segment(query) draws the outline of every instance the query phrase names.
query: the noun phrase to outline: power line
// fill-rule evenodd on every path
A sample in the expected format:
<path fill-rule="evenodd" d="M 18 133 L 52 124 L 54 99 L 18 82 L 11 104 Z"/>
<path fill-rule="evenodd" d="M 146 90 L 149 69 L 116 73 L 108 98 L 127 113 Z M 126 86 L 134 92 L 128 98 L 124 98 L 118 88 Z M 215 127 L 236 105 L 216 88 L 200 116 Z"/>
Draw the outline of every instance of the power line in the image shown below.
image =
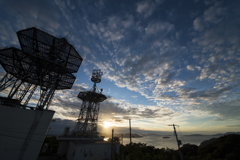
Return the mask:
<path fill-rule="evenodd" d="M 28 139 L 24 138 L 12 136 L 0 134 L 0 136 L 2 136 L 14 138 L 26 140 Z M 41 142 L 42 143 L 44 141 L 32 140 L 27 140 L 30 141 Z"/>
<path fill-rule="evenodd" d="M 180 130 L 180 126 L 178 126 L 178 129 L 181 136 L 182 140 L 184 143 L 185 145 L 186 143 L 184 139 L 181 131 Z"/>
<path fill-rule="evenodd" d="M 10 127 L 6 128 L 1 128 L 0 130 L 3 129 L 29 129 L 29 127 L 17 127 L 19 128 L 15 127 L 8 128 Z M 38 127 L 38 129 L 47 129 L 44 127 Z"/>
<path fill-rule="evenodd" d="M 120 129 L 128 132 L 130 131 L 127 129 Z M 117 128 L 118 132 L 121 132 L 118 130 Z M 116 132 L 116 127 L 115 130 Z"/>
<path fill-rule="evenodd" d="M 136 132 L 134 133 L 139 134 L 143 136 L 144 134 L 137 132 L 132 130 L 132 132 Z"/>

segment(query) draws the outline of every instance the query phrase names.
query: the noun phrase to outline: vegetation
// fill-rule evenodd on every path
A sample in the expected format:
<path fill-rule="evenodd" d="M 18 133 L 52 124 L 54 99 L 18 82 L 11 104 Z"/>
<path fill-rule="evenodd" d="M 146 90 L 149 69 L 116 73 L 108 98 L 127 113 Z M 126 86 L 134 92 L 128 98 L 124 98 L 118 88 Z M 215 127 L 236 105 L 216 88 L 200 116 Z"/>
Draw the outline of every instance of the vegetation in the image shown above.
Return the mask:
<path fill-rule="evenodd" d="M 217 139 L 213 142 L 206 145 L 202 147 L 199 147 L 195 145 L 189 144 L 185 144 L 181 149 L 182 155 L 184 160 L 236 160 L 240 159 L 240 135 L 233 134 L 231 135 L 226 135 Z M 115 153 L 113 157 L 114 160 L 171 160 L 180 160 L 179 151 L 167 148 L 162 148 L 160 149 L 153 146 L 148 146 L 143 143 L 134 143 L 125 145 L 120 145 L 120 154 L 118 155 Z M 48 145 L 47 149 L 43 152 L 40 153 L 40 156 L 56 154 L 59 143 L 56 139 L 56 137 L 46 137 L 44 143 Z M 113 141 L 115 142 L 119 142 L 119 138 L 114 136 Z"/>
<path fill-rule="evenodd" d="M 199 147 L 195 145 L 189 144 L 184 145 L 181 149 L 182 154 L 184 160 L 235 160 L 240 159 L 240 153 L 239 155 L 240 147 L 240 135 L 226 135 L 224 136 L 219 138 L 215 141 L 203 147 Z M 167 148 L 163 148 L 159 149 L 152 146 L 147 146 L 146 144 L 142 143 L 132 143 L 130 146 L 130 144 L 123 146 L 122 144 L 120 147 L 120 159 L 125 160 L 161 160 L 180 160 L 180 156 L 178 150 L 175 150 Z"/>
<path fill-rule="evenodd" d="M 240 147 L 240 135 L 233 134 L 231 135 L 226 135 L 217 139 L 216 141 L 198 149 L 198 156 L 195 158 L 198 160 L 202 159 L 211 160 L 235 160 L 240 159 L 240 153 L 239 155 Z"/>
<path fill-rule="evenodd" d="M 147 146 L 146 144 L 142 143 L 133 143 L 131 144 L 132 145 L 128 144 L 125 146 L 121 145 L 120 147 L 120 151 L 121 159 L 126 160 L 160 160 L 158 159 L 165 160 L 177 160 L 176 157 L 180 154 L 174 150 L 167 148 L 168 149 L 163 148 L 159 149 L 152 146 Z"/>
<path fill-rule="evenodd" d="M 120 138 L 118 137 L 113 137 L 113 142 L 115 143 L 119 143 L 120 142 Z M 112 142 L 112 138 L 110 138 L 109 137 L 108 142 Z"/>

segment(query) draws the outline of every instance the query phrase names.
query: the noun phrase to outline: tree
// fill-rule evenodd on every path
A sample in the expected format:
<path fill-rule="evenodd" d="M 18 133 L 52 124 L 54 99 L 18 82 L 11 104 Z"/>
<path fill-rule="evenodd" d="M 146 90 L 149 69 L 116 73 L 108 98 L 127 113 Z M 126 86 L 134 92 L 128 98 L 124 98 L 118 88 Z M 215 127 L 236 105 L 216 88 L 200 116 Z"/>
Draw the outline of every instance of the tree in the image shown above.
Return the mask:
<path fill-rule="evenodd" d="M 120 142 L 120 138 L 118 137 L 113 137 L 113 142 L 115 143 L 119 143 Z M 112 142 L 112 138 L 109 138 L 108 141 L 111 142 Z"/>

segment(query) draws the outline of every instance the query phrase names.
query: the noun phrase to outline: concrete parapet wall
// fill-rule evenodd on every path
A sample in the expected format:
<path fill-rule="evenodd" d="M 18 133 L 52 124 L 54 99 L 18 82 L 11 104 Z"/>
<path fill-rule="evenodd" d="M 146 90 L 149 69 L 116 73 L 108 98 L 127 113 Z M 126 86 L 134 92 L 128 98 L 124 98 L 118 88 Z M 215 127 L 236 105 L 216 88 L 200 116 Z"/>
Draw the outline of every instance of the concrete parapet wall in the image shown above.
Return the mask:
<path fill-rule="evenodd" d="M 41 149 L 42 145 L 50 124 L 53 116 L 55 112 L 50 110 L 42 110 L 44 111 L 36 110 L 31 110 L 0 105 L 0 159 L 9 160 L 36 160 Z"/>

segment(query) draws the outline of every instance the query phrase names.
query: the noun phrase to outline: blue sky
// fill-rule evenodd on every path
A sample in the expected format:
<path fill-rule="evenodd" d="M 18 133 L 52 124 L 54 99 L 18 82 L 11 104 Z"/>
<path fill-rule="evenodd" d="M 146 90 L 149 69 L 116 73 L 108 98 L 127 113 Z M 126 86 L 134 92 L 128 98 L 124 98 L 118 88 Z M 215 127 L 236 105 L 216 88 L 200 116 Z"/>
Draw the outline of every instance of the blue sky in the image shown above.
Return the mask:
<path fill-rule="evenodd" d="M 34 0 L 15 1 L 11 0 L 6 1 L 0 0 L 0 47 L 19 45 L 16 33 L 19 30 L 35 26 L 57 36 L 66 36 L 83 58 L 83 62 L 77 74 L 77 79 L 72 89 L 68 90 L 57 91 L 50 108 L 56 111 L 55 118 L 62 123 L 75 121 L 78 115 L 81 102 L 77 97 L 78 92 L 90 89 L 93 84 L 90 80 L 92 69 L 97 68 L 102 70 L 104 74 L 101 83 L 96 86 L 105 89 L 103 93 L 108 96 L 108 100 L 102 103 L 100 108 L 99 127 L 107 123 L 115 127 L 128 127 L 128 118 L 132 118 L 134 128 L 142 130 L 169 131 L 173 129 L 166 125 L 175 123 L 181 126 L 181 130 L 187 132 L 195 132 L 214 133 L 232 131 L 239 131 L 240 121 L 239 115 L 240 111 L 239 87 L 240 73 L 240 10 L 239 12 L 240 2 L 236 0 L 227 1 L 221 0 L 143 0 L 139 1 L 119 0 L 96 0 L 84 1 L 70 0 L 66 1 L 58 0 L 49 1 L 45 0 L 40 1 Z"/>

